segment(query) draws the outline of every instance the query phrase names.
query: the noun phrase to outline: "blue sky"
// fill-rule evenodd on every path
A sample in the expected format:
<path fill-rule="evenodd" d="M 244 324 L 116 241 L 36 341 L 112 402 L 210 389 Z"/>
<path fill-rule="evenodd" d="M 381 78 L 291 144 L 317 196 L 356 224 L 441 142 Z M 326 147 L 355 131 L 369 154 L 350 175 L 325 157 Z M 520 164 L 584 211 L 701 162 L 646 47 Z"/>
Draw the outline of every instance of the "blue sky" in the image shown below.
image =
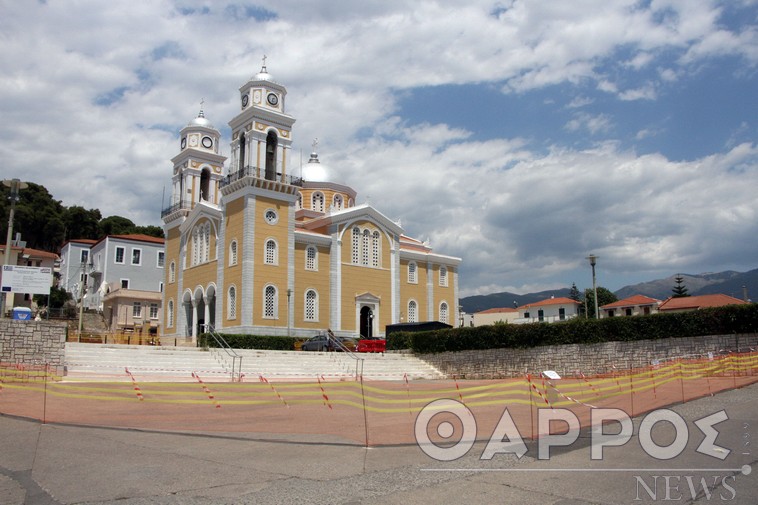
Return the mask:
<path fill-rule="evenodd" d="M 437 252 L 461 257 L 461 296 L 502 291 L 526 292 L 591 283 L 586 255 L 598 254 L 598 281 L 609 289 L 679 273 L 757 269 L 758 263 L 758 75 L 758 0 L 652 0 L 500 1 L 407 0 L 255 3 L 251 1 L 162 0 L 149 2 L 84 0 L 76 3 L 50 0 L 43 2 L 0 2 L 0 93 L 2 175 L 43 184 L 66 205 L 78 205 L 129 218 L 139 224 L 158 224 L 181 128 L 197 114 L 202 99 L 205 115 L 221 130 L 228 155 L 229 130 L 226 124 L 239 110 L 238 88 L 259 71 L 263 54 L 273 78 L 288 87 L 287 112 L 295 117 L 294 151 L 307 160 L 312 140 L 318 136 L 320 157 L 335 182 L 347 184 L 413 236 L 430 242 Z"/>

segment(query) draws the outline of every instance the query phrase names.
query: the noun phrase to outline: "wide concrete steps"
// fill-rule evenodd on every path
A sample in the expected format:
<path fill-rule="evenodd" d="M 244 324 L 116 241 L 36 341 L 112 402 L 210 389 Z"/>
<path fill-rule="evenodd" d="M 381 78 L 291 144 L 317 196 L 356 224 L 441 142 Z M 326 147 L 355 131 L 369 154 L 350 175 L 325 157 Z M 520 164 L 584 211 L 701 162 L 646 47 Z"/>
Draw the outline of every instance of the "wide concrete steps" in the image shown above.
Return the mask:
<path fill-rule="evenodd" d="M 103 344 L 66 343 L 66 354 L 67 380 L 131 380 L 130 374 L 142 381 L 194 381 L 193 373 L 205 381 L 229 381 L 232 375 L 232 358 L 223 350 L 216 349 L 206 350 L 188 347 L 138 346 Z M 360 374 L 366 380 L 398 380 L 439 379 L 445 377 L 436 368 L 410 354 L 389 352 L 384 354 L 364 353 L 358 354 L 359 360 L 346 353 L 246 350 L 235 351 L 241 358 L 241 370 L 246 380 L 258 380 L 262 376 L 268 380 L 350 380 Z M 240 358 L 235 363 L 235 371 L 240 369 Z"/>

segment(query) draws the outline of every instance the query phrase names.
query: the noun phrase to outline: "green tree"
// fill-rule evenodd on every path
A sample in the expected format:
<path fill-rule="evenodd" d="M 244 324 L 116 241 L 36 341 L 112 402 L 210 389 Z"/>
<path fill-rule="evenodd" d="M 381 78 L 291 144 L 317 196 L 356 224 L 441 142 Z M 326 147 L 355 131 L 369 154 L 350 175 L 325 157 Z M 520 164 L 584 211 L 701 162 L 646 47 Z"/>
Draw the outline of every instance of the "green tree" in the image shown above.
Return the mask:
<path fill-rule="evenodd" d="M 49 298 L 45 295 L 34 295 L 33 300 L 39 306 L 48 306 L 48 300 L 50 308 L 58 308 L 63 307 L 66 302 L 72 298 L 70 294 L 61 287 L 55 286 L 51 288 Z"/>
<path fill-rule="evenodd" d="M 684 284 L 684 278 L 680 275 L 675 276 L 675 285 L 672 291 L 673 295 L 672 296 L 673 298 L 688 297 L 690 296 L 687 288 Z"/>
<path fill-rule="evenodd" d="M 96 209 L 87 210 L 80 206 L 73 206 L 66 209 L 64 221 L 66 226 L 66 240 L 79 239 L 97 239 L 101 238 L 99 224 L 102 218 L 100 211 Z"/>
<path fill-rule="evenodd" d="M 606 288 L 597 285 L 598 309 L 604 305 L 619 301 L 615 294 Z M 587 288 L 585 291 L 585 297 L 587 309 L 587 313 L 590 318 L 596 318 L 594 298 L 594 293 L 592 288 Z"/>
<path fill-rule="evenodd" d="M 56 252 L 62 243 L 65 235 L 65 229 L 64 218 L 65 210 L 60 201 L 55 200 L 45 187 L 28 181 L 28 187 L 20 191 L 19 200 L 16 205 L 13 229 L 14 235 L 19 232 L 28 247 L 47 251 Z M 0 221 L 0 239 L 4 242 L 7 235 L 7 228 L 10 204 L 9 198 L 10 188 L 0 184 L 0 211 L 3 217 Z"/>
<path fill-rule="evenodd" d="M 127 218 L 119 216 L 109 216 L 100 221 L 99 225 L 101 237 L 108 235 L 121 235 L 134 233 L 135 225 L 132 221 Z"/>
<path fill-rule="evenodd" d="M 164 238 L 164 233 L 162 228 L 158 226 L 152 225 L 145 226 L 135 226 L 133 233 L 142 234 L 148 235 L 153 237 Z"/>

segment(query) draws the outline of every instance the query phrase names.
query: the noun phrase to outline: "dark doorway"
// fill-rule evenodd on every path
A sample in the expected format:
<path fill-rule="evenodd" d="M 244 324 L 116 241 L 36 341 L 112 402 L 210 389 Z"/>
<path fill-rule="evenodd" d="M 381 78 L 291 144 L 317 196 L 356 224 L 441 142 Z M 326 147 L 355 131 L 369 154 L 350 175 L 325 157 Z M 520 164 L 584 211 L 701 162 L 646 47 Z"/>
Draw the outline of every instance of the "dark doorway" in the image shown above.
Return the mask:
<path fill-rule="evenodd" d="M 360 333 L 363 338 L 373 338 L 373 311 L 369 307 L 365 306 L 360 309 Z"/>

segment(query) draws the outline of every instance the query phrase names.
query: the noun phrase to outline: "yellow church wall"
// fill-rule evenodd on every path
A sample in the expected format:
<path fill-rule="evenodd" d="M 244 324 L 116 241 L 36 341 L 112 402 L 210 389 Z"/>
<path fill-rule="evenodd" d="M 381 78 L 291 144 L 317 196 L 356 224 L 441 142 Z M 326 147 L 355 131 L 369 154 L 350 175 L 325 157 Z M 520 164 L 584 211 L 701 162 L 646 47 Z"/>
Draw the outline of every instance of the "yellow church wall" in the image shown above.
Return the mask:
<path fill-rule="evenodd" d="M 295 285 L 293 297 L 294 311 L 294 323 L 296 327 L 318 329 L 323 329 L 329 326 L 330 302 L 330 259 L 329 248 L 324 246 L 317 246 L 317 271 L 305 269 L 306 259 L 305 249 L 311 244 L 295 243 Z M 305 302 L 305 292 L 309 289 L 315 289 L 318 294 L 318 310 L 317 321 L 306 321 L 304 312 Z"/>
<path fill-rule="evenodd" d="M 377 325 L 380 333 L 384 333 L 385 326 L 392 323 L 392 309 L 391 304 L 392 296 L 390 264 L 391 260 L 390 245 L 386 235 L 372 223 L 365 221 L 360 221 L 351 224 L 349 229 L 343 234 L 341 256 L 343 260 L 342 267 L 342 305 L 341 309 L 342 317 L 341 323 L 343 331 L 359 331 L 356 327 L 356 296 L 366 293 L 369 293 L 381 299 L 378 314 L 379 319 Z M 362 229 L 369 229 L 371 233 L 378 230 L 381 238 L 381 254 L 380 267 L 356 265 L 352 264 L 352 229 L 355 225 Z"/>
<path fill-rule="evenodd" d="M 217 296 L 223 296 L 221 316 L 224 322 L 224 326 L 231 326 L 241 324 L 240 307 L 242 288 L 242 264 L 244 224 L 245 199 L 241 197 L 227 203 L 226 208 L 225 250 L 224 285 L 224 293 Z M 229 319 L 228 292 L 230 286 L 235 286 L 236 302 L 235 319 Z M 229 265 L 229 256 L 230 244 L 234 239 L 237 243 L 237 265 Z"/>
<path fill-rule="evenodd" d="M 176 330 L 177 312 L 177 308 L 181 298 L 178 292 L 178 280 L 180 273 L 180 234 L 179 227 L 175 227 L 168 230 L 165 243 L 165 248 L 164 297 L 165 301 L 163 304 L 164 318 L 165 324 L 160 326 L 163 334 L 174 333 Z M 173 300 L 174 304 L 173 327 L 166 327 L 170 319 L 168 315 L 168 301 Z M 174 282 L 169 282 L 170 270 L 170 266 L 173 261 L 175 268 L 175 277 Z"/>
<path fill-rule="evenodd" d="M 289 204 L 275 199 L 257 196 L 255 207 L 255 245 L 258 249 L 255 254 L 253 285 L 255 303 L 253 307 L 253 324 L 263 326 L 282 326 L 287 324 L 287 299 L 286 295 L 287 285 Z M 278 317 L 274 319 L 263 317 L 264 303 L 263 289 L 268 283 L 276 287 L 278 294 Z M 268 239 L 274 239 L 277 244 L 277 265 L 265 264 L 265 244 Z M 276 224 L 272 225 L 266 222 L 264 216 L 267 209 L 273 209 L 277 212 L 278 220 Z"/>
<path fill-rule="evenodd" d="M 385 326 L 392 323 L 391 304 L 391 275 L 389 269 L 381 269 L 342 263 L 342 316 L 341 325 L 343 330 L 357 332 L 356 323 L 357 317 L 355 297 L 367 292 L 380 298 L 378 329 L 383 334 Z"/>
<path fill-rule="evenodd" d="M 417 302 L 417 322 L 422 322 L 427 321 L 427 310 L 428 306 L 427 293 L 427 285 L 428 275 L 425 261 L 415 260 L 417 267 L 416 271 L 418 283 L 408 283 L 408 266 L 411 260 L 401 259 L 400 262 L 400 314 L 403 322 L 408 322 L 408 302 L 413 299 Z"/>
<path fill-rule="evenodd" d="M 334 195 L 338 194 L 342 196 L 343 200 L 343 208 L 347 208 L 350 197 L 348 194 L 330 189 L 324 188 L 311 188 L 305 189 L 306 188 L 300 190 L 302 197 L 302 208 L 307 209 L 312 209 L 312 197 L 315 192 L 321 192 L 324 196 L 324 211 L 327 212 L 333 203 Z"/>
<path fill-rule="evenodd" d="M 434 320 L 439 320 L 439 312 L 440 304 L 444 301 L 448 304 L 447 321 L 442 322 L 455 326 L 453 319 L 455 316 L 456 305 L 457 301 L 454 297 L 454 271 L 453 267 L 447 266 L 447 286 L 441 286 L 439 281 L 440 265 L 436 264 L 433 269 L 433 278 L 432 280 L 435 305 L 433 309 Z"/>
<path fill-rule="evenodd" d="M 202 286 L 204 290 L 210 283 L 216 283 L 216 268 L 217 263 L 215 259 L 206 263 L 189 268 L 184 271 L 183 282 L 183 286 L 184 290 L 194 291 L 197 286 Z"/>

